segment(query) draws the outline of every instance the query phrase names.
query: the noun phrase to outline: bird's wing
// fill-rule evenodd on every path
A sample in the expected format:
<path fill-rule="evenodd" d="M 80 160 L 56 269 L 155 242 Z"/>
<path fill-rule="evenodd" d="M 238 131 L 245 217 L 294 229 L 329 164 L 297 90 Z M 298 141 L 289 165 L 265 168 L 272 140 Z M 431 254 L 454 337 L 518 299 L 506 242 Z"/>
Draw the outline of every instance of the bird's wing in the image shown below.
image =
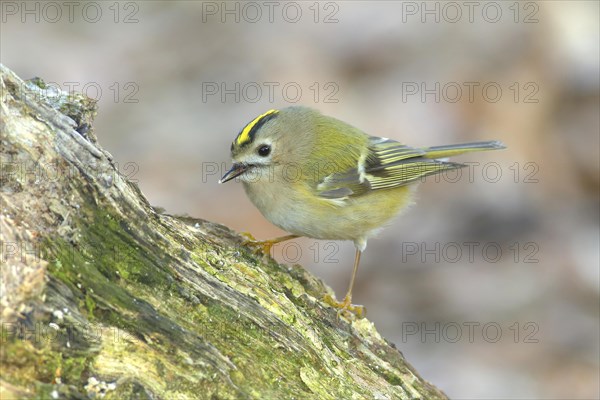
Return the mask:
<path fill-rule="evenodd" d="M 318 195 L 324 198 L 333 199 L 341 199 L 361 195 L 373 190 L 387 189 L 403 186 L 416 181 L 426 176 L 444 171 L 463 167 L 463 164 L 449 162 L 428 158 L 427 149 L 413 148 L 389 139 L 370 136 L 368 146 L 359 157 L 356 166 L 341 172 L 337 172 L 324 176 L 317 186 Z"/>

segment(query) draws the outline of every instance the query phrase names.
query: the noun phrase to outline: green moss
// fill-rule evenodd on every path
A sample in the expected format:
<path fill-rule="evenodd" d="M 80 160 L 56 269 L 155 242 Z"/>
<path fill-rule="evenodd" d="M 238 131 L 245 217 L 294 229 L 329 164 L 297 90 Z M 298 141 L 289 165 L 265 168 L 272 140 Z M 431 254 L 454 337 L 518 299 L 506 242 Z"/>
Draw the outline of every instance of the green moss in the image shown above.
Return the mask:
<path fill-rule="evenodd" d="M 50 274 L 69 286 L 74 293 L 78 293 L 87 312 L 91 317 L 107 301 L 124 309 L 135 311 L 139 306 L 134 303 L 135 291 L 131 290 L 139 283 L 153 290 L 164 290 L 173 285 L 173 279 L 167 270 L 146 255 L 151 249 L 144 250 L 130 233 L 125 231 L 116 218 L 108 214 L 98 212 L 92 216 L 92 221 L 75 221 L 74 226 L 80 233 L 78 243 L 85 243 L 85 246 L 70 243 L 59 237 L 45 240 L 44 250 L 53 260 L 49 267 Z"/>
<path fill-rule="evenodd" d="M 30 82 L 35 85 L 41 89 L 46 89 L 47 87 L 47 85 L 43 79 L 39 77 L 35 77 L 26 81 L 26 82 Z"/>
<path fill-rule="evenodd" d="M 83 391 L 82 378 L 89 366 L 90 359 L 88 355 L 81 353 L 65 351 L 56 341 L 50 340 L 44 336 L 44 332 L 38 325 L 36 334 L 31 336 L 13 337 L 3 342 L 2 347 L 2 371 L 3 379 L 16 385 L 34 390 L 37 398 L 50 398 L 49 393 L 66 384 L 72 387 L 67 391 L 74 392 Z"/>
<path fill-rule="evenodd" d="M 96 304 L 92 296 L 88 294 L 86 294 L 84 298 L 85 309 L 87 310 L 87 316 L 90 321 L 94 321 L 94 312 L 96 308 Z"/>

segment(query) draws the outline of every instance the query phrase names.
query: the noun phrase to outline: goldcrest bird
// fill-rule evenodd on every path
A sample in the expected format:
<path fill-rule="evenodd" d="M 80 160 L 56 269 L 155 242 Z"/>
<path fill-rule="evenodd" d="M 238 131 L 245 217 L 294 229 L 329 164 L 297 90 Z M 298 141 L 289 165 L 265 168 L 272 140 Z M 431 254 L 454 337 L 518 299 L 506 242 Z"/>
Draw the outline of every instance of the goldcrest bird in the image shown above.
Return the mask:
<path fill-rule="evenodd" d="M 232 168 L 224 174 L 219 183 L 227 182 L 237 177 L 243 182 L 244 189 L 252 202 L 269 221 L 291 235 L 253 244 L 268 252 L 275 243 L 301 236 L 329 240 L 352 240 L 356 248 L 355 260 L 347 294 L 341 303 L 328 296 L 324 300 L 330 305 L 361 317 L 364 312 L 363 307 L 351 303 L 352 291 L 361 255 L 366 248 L 368 239 L 409 204 L 417 182 L 426 176 L 464 167 L 466 165 L 440 159 L 468 152 L 499 149 L 505 148 L 498 140 L 422 148 L 414 148 L 386 138 L 371 136 L 344 122 L 306 107 L 295 106 L 277 110 L 270 110 L 256 117 L 241 130 L 231 145 L 231 153 L 234 163 Z"/>

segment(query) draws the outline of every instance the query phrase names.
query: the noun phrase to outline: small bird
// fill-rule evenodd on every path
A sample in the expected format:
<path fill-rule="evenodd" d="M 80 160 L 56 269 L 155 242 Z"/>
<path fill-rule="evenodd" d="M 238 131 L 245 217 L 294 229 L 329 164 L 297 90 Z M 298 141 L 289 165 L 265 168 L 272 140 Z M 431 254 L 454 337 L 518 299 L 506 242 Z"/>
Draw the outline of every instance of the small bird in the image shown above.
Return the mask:
<path fill-rule="evenodd" d="M 426 176 L 464 167 L 466 165 L 441 159 L 468 152 L 501 149 L 505 146 L 497 141 L 476 142 L 424 148 L 414 148 L 386 138 L 371 136 L 344 122 L 307 107 L 294 106 L 278 110 L 270 110 L 256 117 L 241 130 L 231 145 L 231 154 L 234 163 L 232 168 L 224 174 L 218 183 L 223 183 L 238 177 L 251 201 L 269 221 L 290 234 L 272 240 L 246 242 L 268 253 L 274 244 L 297 237 L 331 240 L 352 240 L 356 248 L 355 260 L 347 294 L 340 303 L 330 296 L 324 298 L 327 304 L 339 309 L 338 313 L 349 313 L 360 317 L 364 316 L 364 308 L 351 302 L 353 288 L 361 256 L 367 245 L 368 239 L 400 212 L 410 204 L 416 184 Z"/>

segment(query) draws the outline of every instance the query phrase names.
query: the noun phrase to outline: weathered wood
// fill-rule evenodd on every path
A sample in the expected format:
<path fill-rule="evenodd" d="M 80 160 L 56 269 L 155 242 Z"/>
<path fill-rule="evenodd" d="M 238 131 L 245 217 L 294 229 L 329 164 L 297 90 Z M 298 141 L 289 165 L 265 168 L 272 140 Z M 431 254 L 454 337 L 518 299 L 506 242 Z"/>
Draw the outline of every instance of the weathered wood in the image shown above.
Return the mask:
<path fill-rule="evenodd" d="M 330 289 L 299 266 L 290 267 L 257 257 L 240 245 L 241 237 L 230 229 L 204 220 L 167 215 L 150 206 L 136 185 L 126 180 L 116 169 L 111 156 L 99 146 L 91 128 L 96 105 L 86 98 L 48 91 L 41 80 L 25 82 L 1 65 L 1 190 L 2 290 L 0 294 L 2 333 L 0 394 L 3 399 L 14 397 L 132 398 L 301 399 L 384 399 L 445 398 L 444 394 L 418 376 L 396 348 L 379 335 L 369 320 L 339 321 L 335 311 L 320 301 Z"/>

